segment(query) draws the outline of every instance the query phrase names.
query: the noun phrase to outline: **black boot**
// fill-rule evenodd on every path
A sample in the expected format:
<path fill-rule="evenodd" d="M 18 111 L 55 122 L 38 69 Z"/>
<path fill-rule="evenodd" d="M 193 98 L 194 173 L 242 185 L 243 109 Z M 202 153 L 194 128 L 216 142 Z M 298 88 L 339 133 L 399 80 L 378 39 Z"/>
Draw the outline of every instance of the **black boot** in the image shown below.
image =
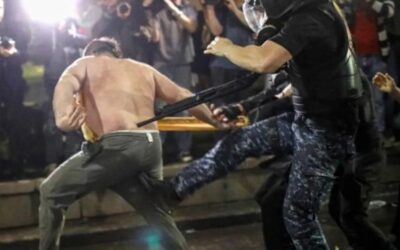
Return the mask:
<path fill-rule="evenodd" d="M 148 174 L 141 174 L 139 178 L 141 182 L 146 188 L 149 191 L 151 198 L 152 196 L 161 208 L 169 213 L 171 213 L 175 208 L 179 206 L 183 199 L 178 196 L 176 192 L 172 183 L 168 180 L 158 180 L 149 176 Z"/>

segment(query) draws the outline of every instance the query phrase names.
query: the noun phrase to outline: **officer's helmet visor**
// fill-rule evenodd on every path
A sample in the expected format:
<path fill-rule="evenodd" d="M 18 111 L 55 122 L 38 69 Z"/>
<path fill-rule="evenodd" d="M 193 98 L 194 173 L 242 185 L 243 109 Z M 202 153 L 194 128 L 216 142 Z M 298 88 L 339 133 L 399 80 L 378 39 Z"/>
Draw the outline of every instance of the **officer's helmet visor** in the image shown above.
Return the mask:
<path fill-rule="evenodd" d="M 249 27 L 253 32 L 258 33 L 262 28 L 268 18 L 264 8 L 259 0 L 245 0 L 245 1 L 243 5 L 243 13 L 246 21 Z"/>

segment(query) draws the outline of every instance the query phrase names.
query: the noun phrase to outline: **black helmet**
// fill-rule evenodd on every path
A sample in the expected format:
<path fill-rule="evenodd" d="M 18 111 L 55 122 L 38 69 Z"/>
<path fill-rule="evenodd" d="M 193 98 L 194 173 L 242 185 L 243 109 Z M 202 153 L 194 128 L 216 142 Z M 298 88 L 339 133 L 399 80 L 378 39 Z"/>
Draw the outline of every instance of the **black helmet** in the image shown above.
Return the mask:
<path fill-rule="evenodd" d="M 322 3 L 326 3 L 330 1 L 328 0 L 261 0 L 261 2 L 267 14 L 268 18 L 275 19 L 279 19 L 283 17 L 285 15 L 295 11 L 301 7 L 315 3 L 317 4 Z"/>
<path fill-rule="evenodd" d="M 277 20 L 272 19 L 268 19 L 263 25 L 259 31 L 258 31 L 256 39 L 256 44 L 260 45 L 264 43 L 267 39 L 268 40 L 277 34 L 282 27 L 283 26 L 281 22 Z"/>

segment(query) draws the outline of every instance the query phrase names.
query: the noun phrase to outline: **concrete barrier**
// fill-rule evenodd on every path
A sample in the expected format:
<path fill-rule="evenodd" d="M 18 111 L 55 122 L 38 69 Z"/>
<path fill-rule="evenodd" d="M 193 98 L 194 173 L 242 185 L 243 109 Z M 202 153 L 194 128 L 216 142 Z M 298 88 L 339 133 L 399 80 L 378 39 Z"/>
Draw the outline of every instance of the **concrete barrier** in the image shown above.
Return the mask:
<path fill-rule="evenodd" d="M 10 182 L 4 182 L 0 183 L 0 229 L 32 225 L 37 224 L 38 216 L 39 198 L 38 187 L 42 180 L 43 179 L 33 179 L 31 180 L 25 180 Z M 81 218 L 81 210 L 79 202 L 76 202 L 69 207 L 66 217 L 68 219 L 76 219 Z"/>
<path fill-rule="evenodd" d="M 221 203 L 229 201 L 235 201 L 252 199 L 256 190 L 265 178 L 265 172 L 257 167 L 258 163 L 268 158 L 262 158 L 258 159 L 249 159 L 242 164 L 238 170 L 229 175 L 225 178 L 212 183 L 206 186 L 183 202 L 181 206 L 187 206 L 205 204 Z M 36 225 L 38 220 L 39 194 L 39 186 L 43 179 L 26 180 L 0 183 L 0 229 L 11 228 Z M 91 193 L 72 204 L 67 211 L 66 219 L 78 219 L 113 215 L 131 212 L 135 210 L 120 197 L 111 191 L 107 190 L 100 191 Z M 180 163 L 175 165 L 167 166 L 164 170 L 164 177 L 168 178 L 173 176 L 185 166 Z"/>

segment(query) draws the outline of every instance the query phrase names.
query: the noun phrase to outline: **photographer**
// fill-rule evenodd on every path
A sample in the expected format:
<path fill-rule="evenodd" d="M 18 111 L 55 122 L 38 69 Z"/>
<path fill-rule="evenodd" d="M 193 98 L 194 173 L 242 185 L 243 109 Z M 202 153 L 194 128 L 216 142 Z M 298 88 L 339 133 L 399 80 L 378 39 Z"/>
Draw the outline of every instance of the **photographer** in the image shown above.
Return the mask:
<path fill-rule="evenodd" d="M 243 1 L 239 0 L 205 0 L 204 4 L 207 5 L 211 6 L 215 6 L 223 3 L 225 7 L 231 11 L 236 17 L 239 21 L 241 21 L 243 25 L 248 26 L 243 13 L 240 7 L 243 3 Z"/>
<path fill-rule="evenodd" d="M 125 57 L 148 63 L 150 62 L 150 54 L 151 50 L 149 46 L 150 37 L 152 32 L 141 1 L 133 0 L 100 0 L 96 3 L 101 7 L 103 13 L 101 18 L 97 22 L 92 29 L 92 36 L 93 38 L 105 36 L 115 38 L 120 44 Z"/>
<path fill-rule="evenodd" d="M 30 38 L 30 32 L 28 24 L 21 7 L 21 1 L 11 0 L 0 1 L 1 18 L 0 19 L 0 106 L 1 128 L 6 136 L 4 140 L 8 140 L 7 146 L 9 154 L 7 160 L 11 168 L 9 170 L 12 178 L 16 177 L 22 173 L 22 167 L 29 159 L 28 153 L 24 151 L 26 147 L 26 140 L 20 131 L 26 131 L 25 127 L 26 121 L 23 121 L 23 116 L 21 112 L 24 112 L 23 101 L 27 86 L 22 73 L 22 64 L 27 60 L 27 49 Z M 8 171 L 3 168 L 3 174 Z"/>
<path fill-rule="evenodd" d="M 19 107 L 22 106 L 24 94 L 26 89 L 26 85 L 25 81 L 22 77 L 22 72 L 21 65 L 26 61 L 27 55 L 27 48 L 30 37 L 30 31 L 24 20 L 21 12 L 19 8 L 19 1 L 7 0 L 3 2 L 3 17 L 0 21 L 0 52 L 1 74 L 2 80 L 0 85 L 1 93 L 0 102 L 5 106 L 9 108 Z"/>
<path fill-rule="evenodd" d="M 116 14 L 119 18 L 124 19 L 128 18 L 131 14 L 132 10 L 132 7 L 130 3 L 126 1 L 122 1 L 116 5 Z"/>
<path fill-rule="evenodd" d="M 5 37 L 0 37 L 0 55 L 7 58 L 14 55 L 19 52 L 18 51 L 15 46 L 15 41 L 8 37 L 4 36 Z"/>
<path fill-rule="evenodd" d="M 25 92 L 26 84 L 22 78 L 21 61 L 20 55 L 16 47 L 15 40 L 7 36 L 5 30 L 1 24 L 0 25 L 0 93 L 0 107 L 2 110 L 3 117 L 7 117 L 7 121 L 9 119 L 13 109 L 16 109 L 22 106 L 23 98 L 23 93 Z"/>

